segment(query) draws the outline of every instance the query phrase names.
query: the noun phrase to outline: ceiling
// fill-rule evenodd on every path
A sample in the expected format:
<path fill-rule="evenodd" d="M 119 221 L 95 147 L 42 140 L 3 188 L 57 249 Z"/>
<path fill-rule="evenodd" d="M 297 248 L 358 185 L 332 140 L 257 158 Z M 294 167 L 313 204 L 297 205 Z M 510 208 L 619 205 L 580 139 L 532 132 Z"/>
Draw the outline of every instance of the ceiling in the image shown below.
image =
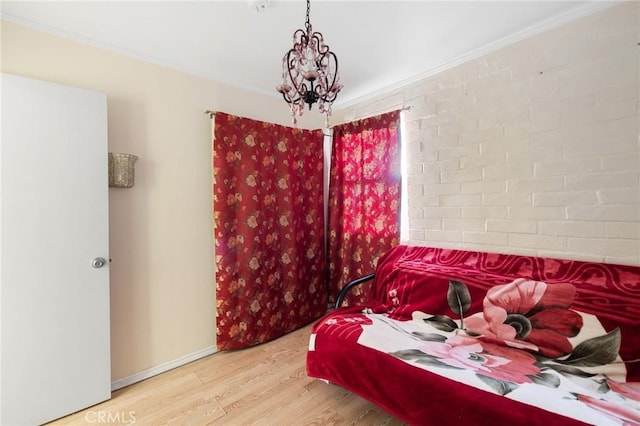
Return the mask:
<path fill-rule="evenodd" d="M 248 0 L 224 1 L 3 1 L 1 5 L 2 19 L 33 27 L 223 83 L 276 96 L 275 87 L 280 81 L 282 55 L 291 48 L 293 31 L 304 26 L 306 7 L 304 1 Z M 612 6 L 613 2 L 591 1 L 342 1 L 312 0 L 310 21 L 315 31 L 323 32 L 326 42 L 337 55 L 343 89 L 334 108 L 380 90 L 430 74 L 459 62 L 552 26 Z"/>

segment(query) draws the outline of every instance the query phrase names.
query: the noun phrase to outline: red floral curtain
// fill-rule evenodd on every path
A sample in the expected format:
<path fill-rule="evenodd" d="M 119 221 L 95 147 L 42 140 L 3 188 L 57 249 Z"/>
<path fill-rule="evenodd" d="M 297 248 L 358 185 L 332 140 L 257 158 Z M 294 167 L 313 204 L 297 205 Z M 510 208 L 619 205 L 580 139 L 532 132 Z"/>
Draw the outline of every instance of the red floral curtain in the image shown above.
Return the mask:
<path fill-rule="evenodd" d="M 322 132 L 296 129 L 220 113 L 215 115 L 213 172 L 214 176 L 214 207 L 216 266 L 217 330 L 217 346 L 219 350 L 236 349 L 253 345 L 278 337 L 316 319 L 326 311 L 327 299 L 324 277 L 323 168 Z"/>
<path fill-rule="evenodd" d="M 378 257 L 399 243 L 400 229 L 399 221 L 401 180 L 399 146 L 399 127 L 400 111 L 385 114 L 334 127 L 329 189 L 328 248 L 329 282 L 329 299 L 333 301 L 342 287 L 351 280 L 374 272 Z M 352 290 L 346 300 L 346 305 L 364 302 L 367 285 L 360 285 Z"/>

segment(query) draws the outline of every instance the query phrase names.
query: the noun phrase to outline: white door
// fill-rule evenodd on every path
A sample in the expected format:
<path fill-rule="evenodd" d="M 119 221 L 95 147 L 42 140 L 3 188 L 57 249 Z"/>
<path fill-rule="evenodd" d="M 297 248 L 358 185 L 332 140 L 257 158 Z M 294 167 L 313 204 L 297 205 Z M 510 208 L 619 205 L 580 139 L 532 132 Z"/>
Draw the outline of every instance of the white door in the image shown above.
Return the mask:
<path fill-rule="evenodd" d="M 5 74 L 1 74 L 0 213 L 0 425 L 40 424 L 79 410 L 110 398 L 110 365 L 107 134 L 106 96 L 96 92 Z M 107 259 L 105 266 L 91 265 L 95 258 Z"/>

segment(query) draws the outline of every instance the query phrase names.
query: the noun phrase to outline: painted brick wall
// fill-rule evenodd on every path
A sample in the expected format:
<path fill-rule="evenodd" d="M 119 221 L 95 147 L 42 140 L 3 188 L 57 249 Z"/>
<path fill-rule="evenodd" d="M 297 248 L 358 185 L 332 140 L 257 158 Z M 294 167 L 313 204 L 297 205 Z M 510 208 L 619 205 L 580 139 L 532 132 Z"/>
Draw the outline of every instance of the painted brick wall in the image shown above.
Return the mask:
<path fill-rule="evenodd" d="M 639 68 L 640 14 L 638 1 L 618 5 L 535 35 L 442 72 L 342 109 L 335 115 L 344 122 L 405 106 L 403 139 L 406 144 L 409 228 L 409 243 L 413 244 L 631 264 L 640 264 L 640 152 L 639 143 L 640 73 Z"/>

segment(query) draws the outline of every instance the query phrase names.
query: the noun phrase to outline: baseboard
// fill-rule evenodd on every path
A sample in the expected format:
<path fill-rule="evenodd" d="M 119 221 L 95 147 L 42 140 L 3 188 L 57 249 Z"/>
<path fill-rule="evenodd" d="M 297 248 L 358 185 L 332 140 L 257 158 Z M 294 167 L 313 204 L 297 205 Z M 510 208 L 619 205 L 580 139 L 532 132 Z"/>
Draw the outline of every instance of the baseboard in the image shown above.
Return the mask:
<path fill-rule="evenodd" d="M 166 362 L 154 367 L 142 371 L 120 379 L 116 380 L 111 383 L 111 390 L 114 391 L 149 378 L 189 363 L 212 354 L 216 353 L 216 348 L 211 346 L 171 361 Z"/>

